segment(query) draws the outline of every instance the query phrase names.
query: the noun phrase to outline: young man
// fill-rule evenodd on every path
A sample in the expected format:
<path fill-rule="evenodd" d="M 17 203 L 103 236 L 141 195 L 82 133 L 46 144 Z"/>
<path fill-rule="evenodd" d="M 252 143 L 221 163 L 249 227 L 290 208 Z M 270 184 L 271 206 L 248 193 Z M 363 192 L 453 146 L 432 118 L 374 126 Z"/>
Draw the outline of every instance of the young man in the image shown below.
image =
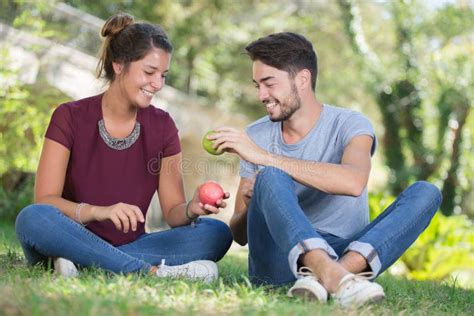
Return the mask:
<path fill-rule="evenodd" d="M 302 36 L 294 33 L 278 33 L 254 41 L 245 48 L 253 63 L 253 80 L 258 90 L 258 98 L 266 107 L 268 115 L 249 125 L 245 133 L 230 127 L 221 127 L 209 138 L 215 141 L 214 147 L 241 156 L 241 179 L 234 213 L 230 225 L 235 241 L 242 245 L 249 244 L 249 272 L 252 283 L 277 285 L 296 281 L 289 291 L 289 296 L 307 296 L 325 303 L 329 295 L 338 304 L 345 307 L 381 300 L 386 296 L 381 286 L 369 281 L 379 275 L 401 256 L 427 226 L 441 203 L 441 194 L 435 186 L 426 182 L 417 182 L 404 191 L 393 204 L 369 225 L 367 184 L 371 166 L 371 158 L 376 148 L 376 137 L 369 119 L 357 112 L 320 103 L 314 96 L 317 74 L 317 57 L 311 43 Z"/>

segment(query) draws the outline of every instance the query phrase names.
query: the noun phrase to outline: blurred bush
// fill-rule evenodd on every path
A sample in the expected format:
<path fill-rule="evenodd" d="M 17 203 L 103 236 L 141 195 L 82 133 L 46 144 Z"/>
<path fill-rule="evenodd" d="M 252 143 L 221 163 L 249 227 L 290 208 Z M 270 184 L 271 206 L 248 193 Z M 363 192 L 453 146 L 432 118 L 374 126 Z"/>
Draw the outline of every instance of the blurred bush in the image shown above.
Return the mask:
<path fill-rule="evenodd" d="M 16 68 L 12 62 L 13 56 L 9 56 L 9 50 L 5 47 L 0 52 L 0 220 L 13 220 L 17 212 L 26 205 L 32 202 L 34 177 L 33 173 L 37 167 L 45 131 L 48 125 L 50 116 L 55 107 L 69 98 L 40 79 L 33 84 L 28 86 L 20 81 L 21 69 Z"/>
<path fill-rule="evenodd" d="M 395 264 L 403 267 L 405 276 L 411 279 L 422 280 L 445 280 L 451 278 L 455 278 L 457 283 L 467 287 L 474 287 L 474 232 L 472 229 L 472 223 L 466 215 L 460 215 L 444 216 L 441 212 L 437 212 L 428 227 L 418 238 L 415 242 Z M 369 196 L 370 217 L 372 221 L 395 200 L 395 197 L 382 193 L 377 193 Z"/>
<path fill-rule="evenodd" d="M 15 190 L 10 191 L 6 190 L 3 186 L 0 186 L 0 222 L 4 222 L 13 223 L 15 220 L 17 215 L 23 208 L 32 203 L 33 199 L 34 178 L 33 174 L 31 174 L 15 188 Z"/>

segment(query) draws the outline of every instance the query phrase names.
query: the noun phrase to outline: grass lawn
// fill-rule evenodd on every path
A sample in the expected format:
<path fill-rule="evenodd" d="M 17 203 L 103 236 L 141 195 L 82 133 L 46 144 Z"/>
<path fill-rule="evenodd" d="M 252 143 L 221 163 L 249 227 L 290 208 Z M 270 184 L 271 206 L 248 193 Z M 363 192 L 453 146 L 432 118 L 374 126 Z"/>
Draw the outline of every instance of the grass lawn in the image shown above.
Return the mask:
<path fill-rule="evenodd" d="M 291 299 L 286 296 L 287 287 L 272 290 L 265 288 L 251 286 L 246 278 L 247 266 L 245 251 L 232 251 L 219 263 L 220 279 L 212 284 L 179 280 L 171 280 L 140 276 L 111 276 L 101 271 L 95 270 L 83 272 L 77 279 L 64 279 L 38 268 L 32 269 L 26 267 L 20 247 L 15 239 L 13 225 L 0 224 L 0 315 L 177 315 L 218 315 L 222 314 L 237 315 L 319 315 L 374 314 L 390 315 L 394 314 L 423 315 L 474 315 L 474 290 L 459 289 L 455 283 L 416 282 L 384 274 L 377 280 L 385 289 L 387 299 L 378 305 L 362 307 L 354 310 L 343 310 L 332 304 L 322 305 L 297 299 Z"/>

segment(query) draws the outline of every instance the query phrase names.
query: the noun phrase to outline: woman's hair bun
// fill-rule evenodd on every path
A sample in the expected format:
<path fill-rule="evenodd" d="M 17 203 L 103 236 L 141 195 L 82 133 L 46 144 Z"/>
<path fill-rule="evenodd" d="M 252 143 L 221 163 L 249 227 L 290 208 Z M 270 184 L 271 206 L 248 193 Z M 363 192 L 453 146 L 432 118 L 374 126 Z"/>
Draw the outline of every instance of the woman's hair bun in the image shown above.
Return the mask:
<path fill-rule="evenodd" d="M 134 23 L 134 19 L 131 15 L 124 13 L 119 13 L 110 17 L 105 23 L 101 31 L 101 34 L 103 37 L 114 36 L 120 32 L 125 28 L 130 25 Z"/>

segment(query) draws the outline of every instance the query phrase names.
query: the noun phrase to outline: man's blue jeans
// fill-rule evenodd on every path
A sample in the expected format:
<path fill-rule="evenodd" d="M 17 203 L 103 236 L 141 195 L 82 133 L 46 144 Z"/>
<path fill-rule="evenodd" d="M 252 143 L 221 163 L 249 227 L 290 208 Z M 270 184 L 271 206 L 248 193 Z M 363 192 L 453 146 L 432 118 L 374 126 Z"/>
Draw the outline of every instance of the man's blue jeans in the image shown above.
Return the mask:
<path fill-rule="evenodd" d="M 440 205 L 442 198 L 439 190 L 433 185 L 427 182 L 416 182 L 408 188 L 380 215 L 363 230 L 349 239 L 344 239 L 330 234 L 318 232 L 311 224 L 298 203 L 293 180 L 288 174 L 279 169 L 271 167 L 266 167 L 258 174 L 248 212 L 249 275 L 252 283 L 278 285 L 288 283 L 296 280 L 297 264 L 299 256 L 314 249 L 324 249 L 335 261 L 349 251 L 359 252 L 367 261 L 372 272 L 378 276 L 397 260 L 427 227 Z"/>
<path fill-rule="evenodd" d="M 232 236 L 230 230 L 226 224 L 220 221 L 206 218 L 198 219 L 195 225 L 182 226 L 155 233 L 145 233 L 133 242 L 117 247 L 113 246 L 68 217 L 54 206 L 41 204 L 35 204 L 27 207 L 20 212 L 16 220 L 16 233 L 29 264 L 46 263 L 49 257 L 62 257 L 70 260 L 84 267 L 98 267 L 116 273 L 145 272 L 149 271 L 152 265 L 159 265 L 164 258 L 167 265 L 177 265 L 196 260 L 207 260 L 218 261 L 225 255 L 232 242 Z"/>

